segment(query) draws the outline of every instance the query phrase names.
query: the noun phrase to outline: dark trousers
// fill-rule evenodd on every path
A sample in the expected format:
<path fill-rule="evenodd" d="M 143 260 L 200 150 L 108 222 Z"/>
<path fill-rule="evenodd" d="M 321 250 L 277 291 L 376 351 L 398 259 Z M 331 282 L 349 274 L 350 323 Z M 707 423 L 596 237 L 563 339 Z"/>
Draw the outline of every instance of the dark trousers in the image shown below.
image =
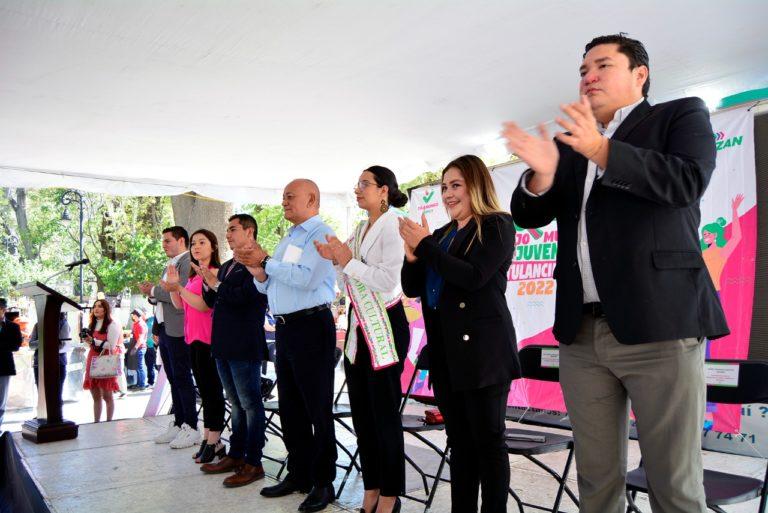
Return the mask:
<path fill-rule="evenodd" d="M 379 489 L 382 496 L 397 496 L 405 493 L 405 469 L 404 444 L 401 417 L 399 410 L 401 399 L 401 376 L 410 338 L 408 323 L 402 303 L 388 310 L 399 360 L 398 364 L 377 371 L 373 370 L 369 349 L 361 330 L 357 327 L 357 351 L 354 364 L 344 360 L 353 425 L 356 434 L 362 468 L 364 487 L 367 491 Z"/>
<path fill-rule="evenodd" d="M 156 365 L 157 353 L 155 347 L 147 347 L 144 357 L 145 362 L 147 371 L 147 381 L 149 386 L 154 386 L 156 377 Z"/>
<path fill-rule="evenodd" d="M 452 513 L 477 513 L 478 489 L 482 488 L 482 500 L 481 513 L 506 513 L 510 473 L 509 458 L 504 437 L 506 408 L 510 382 L 467 391 L 453 391 L 446 379 L 431 380 L 438 406 L 444 418 L 450 451 Z"/>
<path fill-rule="evenodd" d="M 190 355 L 193 374 L 202 400 L 204 423 L 204 427 L 212 431 L 221 432 L 224 426 L 225 405 L 222 386 L 215 360 L 211 355 L 210 345 L 199 341 L 194 341 L 190 346 Z"/>
<path fill-rule="evenodd" d="M 301 485 L 325 486 L 331 484 L 335 478 L 337 454 L 332 410 L 335 357 L 335 327 L 330 310 L 324 310 L 285 324 L 278 324 L 276 331 L 277 348 L 276 368 L 281 426 L 285 445 L 288 451 L 288 476 Z"/>
<path fill-rule="evenodd" d="M 261 394 L 261 361 L 256 360 L 248 361 L 216 359 L 217 368 L 221 381 L 231 405 L 231 412 L 232 433 L 230 440 L 229 456 L 235 459 L 244 458 L 247 464 L 259 467 L 262 463 L 262 453 L 265 442 L 265 432 L 266 422 L 263 401 Z"/>
<path fill-rule="evenodd" d="M 166 334 L 164 327 L 161 323 L 159 336 L 161 357 L 164 365 L 166 374 L 170 385 L 176 426 L 180 426 L 185 423 L 197 430 L 198 421 L 194 385 L 192 379 L 190 351 L 183 337 L 171 337 Z"/>

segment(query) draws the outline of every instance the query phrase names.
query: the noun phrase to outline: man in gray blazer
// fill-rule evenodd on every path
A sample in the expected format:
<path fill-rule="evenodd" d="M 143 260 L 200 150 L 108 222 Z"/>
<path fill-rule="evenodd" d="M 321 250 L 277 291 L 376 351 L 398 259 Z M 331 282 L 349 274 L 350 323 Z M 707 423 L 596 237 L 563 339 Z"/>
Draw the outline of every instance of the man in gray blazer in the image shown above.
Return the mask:
<path fill-rule="evenodd" d="M 184 339 L 184 311 L 173 306 L 169 294 L 158 284 L 146 282 L 140 285 L 141 292 L 147 296 L 150 303 L 156 305 L 156 318 L 159 325 L 159 347 L 164 369 L 170 385 L 174 410 L 174 420 L 170 422 L 167 430 L 155 439 L 155 443 L 170 443 L 170 448 L 185 448 L 200 444 L 201 436 L 197 429 L 198 422 L 189 348 Z M 169 259 L 168 265 L 173 265 L 177 268 L 182 286 L 188 281 L 190 269 L 190 255 L 188 250 L 189 236 L 184 227 L 174 226 L 163 230 L 162 246 Z M 165 280 L 167 271 L 163 272 L 161 280 Z"/>

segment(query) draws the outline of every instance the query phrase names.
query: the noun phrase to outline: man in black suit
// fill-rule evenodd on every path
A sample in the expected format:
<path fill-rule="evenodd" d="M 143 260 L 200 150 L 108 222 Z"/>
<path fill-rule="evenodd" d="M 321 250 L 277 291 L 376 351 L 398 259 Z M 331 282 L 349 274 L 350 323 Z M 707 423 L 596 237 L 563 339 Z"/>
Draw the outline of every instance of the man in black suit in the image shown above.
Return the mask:
<path fill-rule="evenodd" d="M 5 316 L 7 307 L 7 302 L 5 298 L 0 298 L 0 427 L 1 429 L 6 406 L 8 395 L 11 376 L 16 374 L 13 356 L 13 352 L 18 351 L 22 342 L 22 336 L 19 326 L 13 322 L 7 321 Z"/>
<path fill-rule="evenodd" d="M 550 140 L 542 124 L 536 137 L 507 122 L 503 131 L 508 147 L 530 166 L 512 197 L 511 210 L 516 223 L 525 228 L 540 227 L 557 219 L 559 243 L 556 271 L 557 291 L 554 333 L 560 344 L 560 378 L 575 437 L 581 512 L 608 513 L 624 511 L 624 498 L 629 406 L 634 411 L 653 512 L 688 513 L 705 511 L 700 441 L 705 401 L 702 337 L 713 339 L 728 334 L 725 318 L 700 252 L 697 235 L 700 218 L 699 204 L 715 166 L 715 148 L 707 109 L 699 98 L 686 98 L 652 106 L 646 101 L 649 85 L 648 56 L 642 43 L 621 35 L 597 37 L 587 45 L 581 67 L 580 102 L 561 106 L 570 119 L 555 119 L 567 131 Z"/>

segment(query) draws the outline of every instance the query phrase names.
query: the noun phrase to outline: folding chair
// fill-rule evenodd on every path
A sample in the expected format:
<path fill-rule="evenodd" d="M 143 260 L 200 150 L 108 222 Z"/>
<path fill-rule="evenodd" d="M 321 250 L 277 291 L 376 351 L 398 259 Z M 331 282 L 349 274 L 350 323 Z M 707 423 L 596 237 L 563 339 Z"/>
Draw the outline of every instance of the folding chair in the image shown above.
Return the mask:
<path fill-rule="evenodd" d="M 447 439 L 444 449 L 439 447 L 421 434 L 432 431 L 444 431 L 445 427 L 443 424 L 436 425 L 426 424 L 424 417 L 403 413 L 412 393 L 413 386 L 420 371 L 429 369 L 427 353 L 422 349 L 415 363 L 415 369 L 403 398 L 400 409 L 404 434 L 408 433 L 432 450 L 439 456 L 440 460 L 436 474 L 430 474 L 419 466 L 406 452 L 405 459 L 420 475 L 426 497 L 425 499 L 406 493 L 402 497 L 424 504 L 426 513 L 432 505 L 439 481 L 449 482 L 451 480 L 441 477 L 446 463 L 449 462 L 449 448 Z M 431 405 L 428 401 L 420 400 L 421 403 Z"/>
<path fill-rule="evenodd" d="M 762 481 L 751 477 L 704 469 L 704 487 L 708 509 L 720 513 L 727 513 L 719 506 L 741 503 L 760 497 L 758 513 L 765 513 L 767 498 L 768 464 Z M 735 404 L 768 403 L 768 362 L 739 360 L 709 360 L 707 363 L 738 365 L 738 386 L 707 385 L 707 402 L 726 404 Z M 627 497 L 628 503 L 627 512 L 643 513 L 634 502 L 637 493 L 649 493 L 645 469 L 642 465 L 627 474 Z"/>
<path fill-rule="evenodd" d="M 275 417 L 280 415 L 279 408 L 279 401 L 274 400 L 264 402 L 266 418 L 266 431 L 278 437 L 282 440 L 283 438 L 281 427 L 276 422 Z M 337 440 L 336 441 L 337 448 L 347 455 L 349 459 L 349 463 L 345 465 L 337 461 L 335 465 L 345 471 L 345 476 L 336 497 L 339 498 L 346 480 L 354 467 L 360 472 L 360 468 L 356 460 L 357 450 L 353 453 L 346 447 Z M 334 421 L 340 424 L 354 435 L 354 430 L 341 419 L 351 417 L 351 410 L 348 405 L 342 405 L 334 404 L 333 415 Z M 281 464 L 281 466 L 275 478 L 279 479 L 287 465 L 287 458 L 277 458 L 265 455 L 266 458 Z M 335 361 L 334 368 L 341 359 L 342 351 L 336 348 L 334 357 Z M 341 395 L 341 390 L 336 398 L 335 403 Z"/>
<path fill-rule="evenodd" d="M 511 428 L 506 430 L 507 444 L 507 453 L 524 457 L 548 473 L 559 484 L 554 504 L 550 507 L 524 502 L 514 490 L 510 487 L 508 491 L 517 504 L 519 512 L 523 513 L 526 506 L 534 509 L 556 513 L 560 512 L 559 508 L 564 493 L 568 495 L 575 505 L 579 505 L 578 499 L 568 486 L 566 481 L 573 461 L 574 442 L 573 437 L 569 436 L 542 431 L 523 429 Z M 559 350 L 553 346 L 538 346 L 530 345 L 519 351 L 519 355 L 523 377 L 542 381 L 559 382 L 559 369 L 555 367 L 542 367 L 542 350 Z M 538 455 L 566 451 L 568 452 L 562 475 L 539 460 Z M 543 437 L 543 441 L 514 440 L 514 436 L 526 436 Z M 514 418 L 507 416 L 508 420 L 526 423 L 525 419 L 520 417 Z"/>

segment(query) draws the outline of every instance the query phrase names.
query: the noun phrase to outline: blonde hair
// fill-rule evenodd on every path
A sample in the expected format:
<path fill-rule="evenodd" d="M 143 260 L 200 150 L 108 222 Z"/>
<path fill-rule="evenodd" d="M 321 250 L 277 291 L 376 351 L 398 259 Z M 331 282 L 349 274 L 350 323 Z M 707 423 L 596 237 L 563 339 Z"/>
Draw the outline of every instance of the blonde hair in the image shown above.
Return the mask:
<path fill-rule="evenodd" d="M 480 158 L 474 155 L 464 155 L 450 162 L 442 171 L 441 180 L 449 169 L 456 168 L 462 175 L 469 194 L 472 215 L 477 227 L 477 237 L 482 243 L 482 221 L 486 216 L 504 213 L 500 205 L 490 173 L 487 167 Z"/>

